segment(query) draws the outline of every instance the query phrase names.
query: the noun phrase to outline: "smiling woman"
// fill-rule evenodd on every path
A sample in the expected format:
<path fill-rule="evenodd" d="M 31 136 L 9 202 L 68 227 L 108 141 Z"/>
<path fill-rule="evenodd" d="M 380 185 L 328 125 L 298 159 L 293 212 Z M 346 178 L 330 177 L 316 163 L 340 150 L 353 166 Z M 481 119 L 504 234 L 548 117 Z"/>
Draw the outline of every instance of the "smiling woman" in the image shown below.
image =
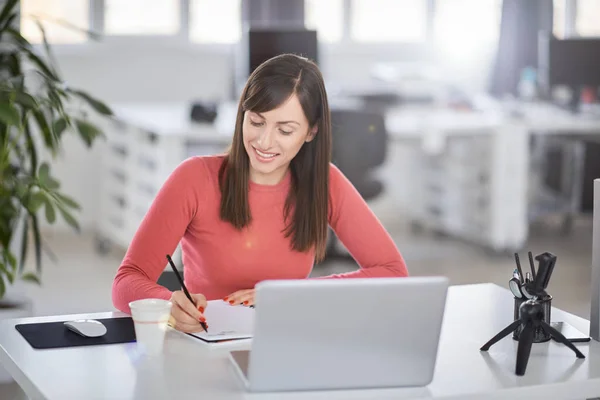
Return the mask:
<path fill-rule="evenodd" d="M 390 236 L 346 177 L 331 162 L 331 130 L 327 97 L 321 73 L 312 61 L 293 55 L 281 55 L 266 61 L 253 72 L 241 94 L 231 148 L 225 155 L 193 157 L 180 164 L 165 182 L 133 238 L 113 283 L 113 302 L 118 309 L 129 313 L 129 302 L 144 298 L 172 299 L 172 319 L 176 328 L 188 332 L 200 331 L 206 300 L 225 299 L 231 304 L 254 305 L 254 286 L 260 281 L 272 279 L 304 279 L 308 277 L 315 262 L 323 259 L 329 225 L 360 266 L 358 271 L 324 278 L 382 277 L 407 276 L 405 263 Z M 186 284 L 194 299 L 193 305 L 181 291 L 172 292 L 156 283 L 165 266 L 165 255 L 172 252 L 181 242 Z"/>

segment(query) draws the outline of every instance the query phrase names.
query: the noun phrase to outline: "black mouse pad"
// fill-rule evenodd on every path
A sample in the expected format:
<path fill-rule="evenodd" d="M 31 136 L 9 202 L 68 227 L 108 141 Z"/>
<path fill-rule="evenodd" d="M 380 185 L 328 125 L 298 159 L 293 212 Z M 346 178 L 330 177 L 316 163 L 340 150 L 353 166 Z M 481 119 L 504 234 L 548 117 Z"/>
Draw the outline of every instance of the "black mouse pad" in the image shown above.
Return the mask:
<path fill-rule="evenodd" d="M 71 347 L 79 346 L 100 345 L 114 344 L 134 342 L 136 341 L 134 326 L 131 317 L 121 317 L 119 318 L 96 319 L 104 324 L 107 329 L 106 334 L 100 337 L 84 337 L 68 329 L 64 324 L 65 321 L 40 323 L 22 324 L 14 326 L 33 348 L 38 349 L 45 349 Z"/>

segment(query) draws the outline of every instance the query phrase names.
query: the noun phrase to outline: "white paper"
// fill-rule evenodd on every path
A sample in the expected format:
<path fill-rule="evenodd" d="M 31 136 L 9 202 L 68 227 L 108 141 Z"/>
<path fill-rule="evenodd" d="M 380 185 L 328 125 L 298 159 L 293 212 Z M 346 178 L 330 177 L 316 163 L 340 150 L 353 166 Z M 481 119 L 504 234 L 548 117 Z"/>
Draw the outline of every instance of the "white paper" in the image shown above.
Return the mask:
<path fill-rule="evenodd" d="M 204 315 L 208 326 L 208 333 L 203 331 L 192 335 L 210 342 L 227 340 L 252 338 L 253 334 L 254 318 L 254 309 L 246 306 L 241 305 L 233 306 L 222 300 L 213 300 L 208 302 Z"/>

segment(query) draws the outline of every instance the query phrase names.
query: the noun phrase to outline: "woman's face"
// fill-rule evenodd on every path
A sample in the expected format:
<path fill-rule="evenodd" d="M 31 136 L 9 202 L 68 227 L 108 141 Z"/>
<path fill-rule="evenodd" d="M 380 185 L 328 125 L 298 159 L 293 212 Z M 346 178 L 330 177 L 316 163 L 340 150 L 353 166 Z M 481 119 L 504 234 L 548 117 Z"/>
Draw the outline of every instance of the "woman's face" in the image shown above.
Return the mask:
<path fill-rule="evenodd" d="M 243 139 L 245 148 L 250 160 L 250 177 L 255 183 L 271 185 L 277 184 L 284 176 L 291 161 L 296 155 L 304 143 L 313 140 L 317 128 L 311 129 L 296 95 L 294 94 L 278 108 L 260 114 L 250 111 L 244 112 L 243 129 Z"/>

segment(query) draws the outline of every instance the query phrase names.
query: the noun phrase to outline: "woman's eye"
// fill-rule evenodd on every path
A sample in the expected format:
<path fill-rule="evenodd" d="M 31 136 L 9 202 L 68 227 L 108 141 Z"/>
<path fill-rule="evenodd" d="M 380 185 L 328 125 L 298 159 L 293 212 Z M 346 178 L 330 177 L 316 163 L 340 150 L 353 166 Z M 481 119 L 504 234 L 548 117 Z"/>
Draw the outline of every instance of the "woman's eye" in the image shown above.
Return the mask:
<path fill-rule="evenodd" d="M 251 120 L 250 121 L 251 125 L 258 127 L 262 126 L 265 123 L 261 122 L 255 122 Z"/>
<path fill-rule="evenodd" d="M 287 131 L 280 129 L 280 132 L 284 135 L 289 135 L 293 133 L 293 131 Z"/>

